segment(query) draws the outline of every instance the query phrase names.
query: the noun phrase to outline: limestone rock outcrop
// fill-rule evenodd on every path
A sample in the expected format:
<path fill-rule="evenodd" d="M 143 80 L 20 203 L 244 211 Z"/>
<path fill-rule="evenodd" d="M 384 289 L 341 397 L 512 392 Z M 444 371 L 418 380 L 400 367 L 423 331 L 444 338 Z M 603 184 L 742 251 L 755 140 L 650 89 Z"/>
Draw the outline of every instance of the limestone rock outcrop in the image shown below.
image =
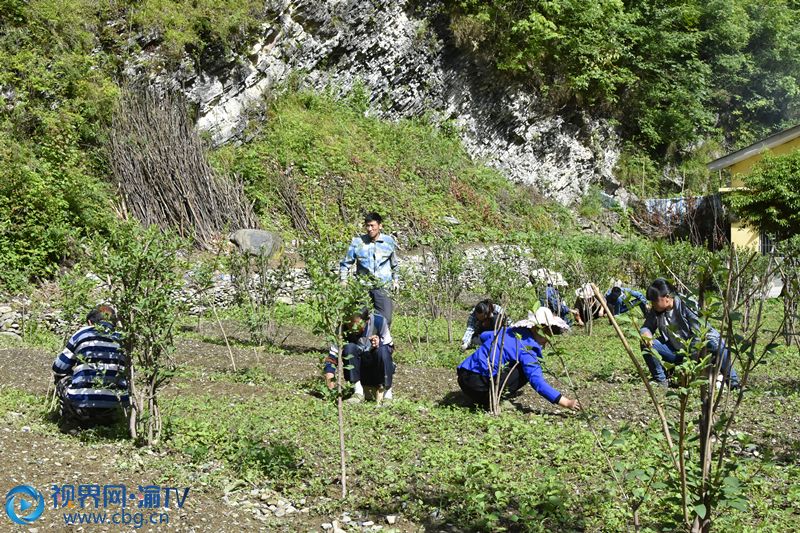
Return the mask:
<path fill-rule="evenodd" d="M 369 113 L 389 119 L 425 116 L 439 124 L 455 127 L 470 155 L 497 169 L 512 180 L 533 185 L 544 195 L 568 204 L 577 199 L 595 182 L 626 203 L 627 193 L 618 194 L 612 171 L 619 157 L 618 141 L 611 125 L 582 113 L 561 114 L 544 108 L 534 93 L 524 87 L 499 83 L 488 69 L 480 66 L 449 44 L 447 24 L 435 2 L 423 3 L 400 0 L 268 0 L 263 24 L 255 43 L 247 53 L 192 62 L 187 59 L 177 72 L 163 72 L 154 80 L 161 85 L 183 91 L 198 108 L 198 126 L 217 145 L 239 139 L 248 121 L 258 116 L 268 94 L 290 85 L 347 93 L 360 86 L 369 96 Z M 142 72 L 146 56 L 128 66 L 129 73 Z"/>

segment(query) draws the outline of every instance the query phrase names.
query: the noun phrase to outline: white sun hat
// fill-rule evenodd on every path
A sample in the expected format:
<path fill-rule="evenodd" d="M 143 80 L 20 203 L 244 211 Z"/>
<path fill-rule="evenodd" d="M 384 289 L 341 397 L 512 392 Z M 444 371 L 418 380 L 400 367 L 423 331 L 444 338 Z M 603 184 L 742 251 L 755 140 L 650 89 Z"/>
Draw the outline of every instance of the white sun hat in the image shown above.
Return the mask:
<path fill-rule="evenodd" d="M 528 312 L 528 317 L 512 324 L 511 327 L 520 327 L 531 328 L 541 326 L 546 326 L 557 327 L 563 330 L 567 330 L 571 328 L 562 318 L 556 317 L 550 309 L 546 307 L 540 307 L 534 312 Z"/>
<path fill-rule="evenodd" d="M 594 292 L 592 288 L 591 283 L 586 283 L 581 287 L 575 290 L 575 293 L 578 298 L 588 299 L 594 296 Z"/>

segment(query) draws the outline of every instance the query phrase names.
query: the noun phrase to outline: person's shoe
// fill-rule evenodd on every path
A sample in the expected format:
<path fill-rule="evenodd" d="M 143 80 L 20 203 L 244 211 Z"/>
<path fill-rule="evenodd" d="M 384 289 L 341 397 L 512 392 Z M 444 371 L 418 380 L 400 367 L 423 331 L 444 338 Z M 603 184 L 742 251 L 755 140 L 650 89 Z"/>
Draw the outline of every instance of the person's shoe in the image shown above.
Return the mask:
<path fill-rule="evenodd" d="M 665 389 L 665 390 L 669 388 L 669 382 L 668 380 L 660 381 L 655 380 L 651 380 L 650 383 L 651 385 Z"/>
<path fill-rule="evenodd" d="M 356 393 L 346 400 L 343 401 L 346 403 L 351 404 L 355 404 L 362 403 L 364 400 L 364 395 L 362 394 Z"/>

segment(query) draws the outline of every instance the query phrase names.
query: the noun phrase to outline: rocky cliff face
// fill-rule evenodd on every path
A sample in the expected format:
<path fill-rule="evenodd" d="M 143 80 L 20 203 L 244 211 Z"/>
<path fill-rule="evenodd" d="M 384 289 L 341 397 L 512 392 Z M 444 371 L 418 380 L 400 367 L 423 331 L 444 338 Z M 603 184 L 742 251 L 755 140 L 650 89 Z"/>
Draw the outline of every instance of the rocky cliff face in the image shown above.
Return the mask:
<path fill-rule="evenodd" d="M 183 90 L 199 110 L 198 125 L 218 145 L 238 138 L 265 100 L 265 95 L 292 82 L 301 86 L 345 92 L 360 84 L 370 95 L 370 113 L 390 120 L 425 115 L 435 122 L 455 124 L 470 155 L 496 168 L 511 179 L 536 186 L 544 194 L 567 204 L 581 196 L 591 183 L 599 183 L 611 193 L 616 187 L 611 173 L 619 154 L 613 128 L 588 116 L 566 117 L 544 110 L 533 95 L 519 87 L 499 86 L 487 72 L 447 45 L 446 24 L 437 23 L 436 4 L 411 6 L 406 0 L 275 0 L 267 2 L 265 22 L 255 45 L 246 55 L 219 58 L 198 67 L 187 61 L 177 74 L 161 75 L 156 82 Z"/>

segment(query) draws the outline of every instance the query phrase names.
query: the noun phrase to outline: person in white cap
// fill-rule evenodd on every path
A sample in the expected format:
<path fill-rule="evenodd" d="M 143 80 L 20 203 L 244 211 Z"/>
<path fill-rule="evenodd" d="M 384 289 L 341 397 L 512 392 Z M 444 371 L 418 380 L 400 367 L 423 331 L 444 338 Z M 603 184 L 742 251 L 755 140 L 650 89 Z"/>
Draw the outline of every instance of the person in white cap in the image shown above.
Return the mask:
<path fill-rule="evenodd" d="M 460 364 L 457 370 L 459 387 L 476 404 L 488 409 L 491 383 L 490 375 L 495 377 L 495 384 L 499 373 L 500 383 L 506 383 L 502 396 L 512 396 L 527 382 L 542 396 L 550 402 L 576 411 L 581 409 L 580 403 L 563 395 L 545 380 L 540 363 L 543 347 L 547 344 L 549 335 L 557 335 L 569 329 L 569 325 L 561 318 L 556 316 L 547 307 L 541 307 L 534 313 L 529 313 L 527 319 L 519 321 L 498 331 L 496 343 L 494 331 L 487 331 L 481 334 L 482 345 Z M 490 358 L 492 362 L 490 371 Z"/>
<path fill-rule="evenodd" d="M 590 283 L 587 283 L 575 291 L 576 297 L 575 307 L 578 311 L 579 315 L 583 322 L 588 322 L 590 318 L 595 319 L 602 318 L 605 314 L 604 309 L 600 302 L 596 299 Z"/>

